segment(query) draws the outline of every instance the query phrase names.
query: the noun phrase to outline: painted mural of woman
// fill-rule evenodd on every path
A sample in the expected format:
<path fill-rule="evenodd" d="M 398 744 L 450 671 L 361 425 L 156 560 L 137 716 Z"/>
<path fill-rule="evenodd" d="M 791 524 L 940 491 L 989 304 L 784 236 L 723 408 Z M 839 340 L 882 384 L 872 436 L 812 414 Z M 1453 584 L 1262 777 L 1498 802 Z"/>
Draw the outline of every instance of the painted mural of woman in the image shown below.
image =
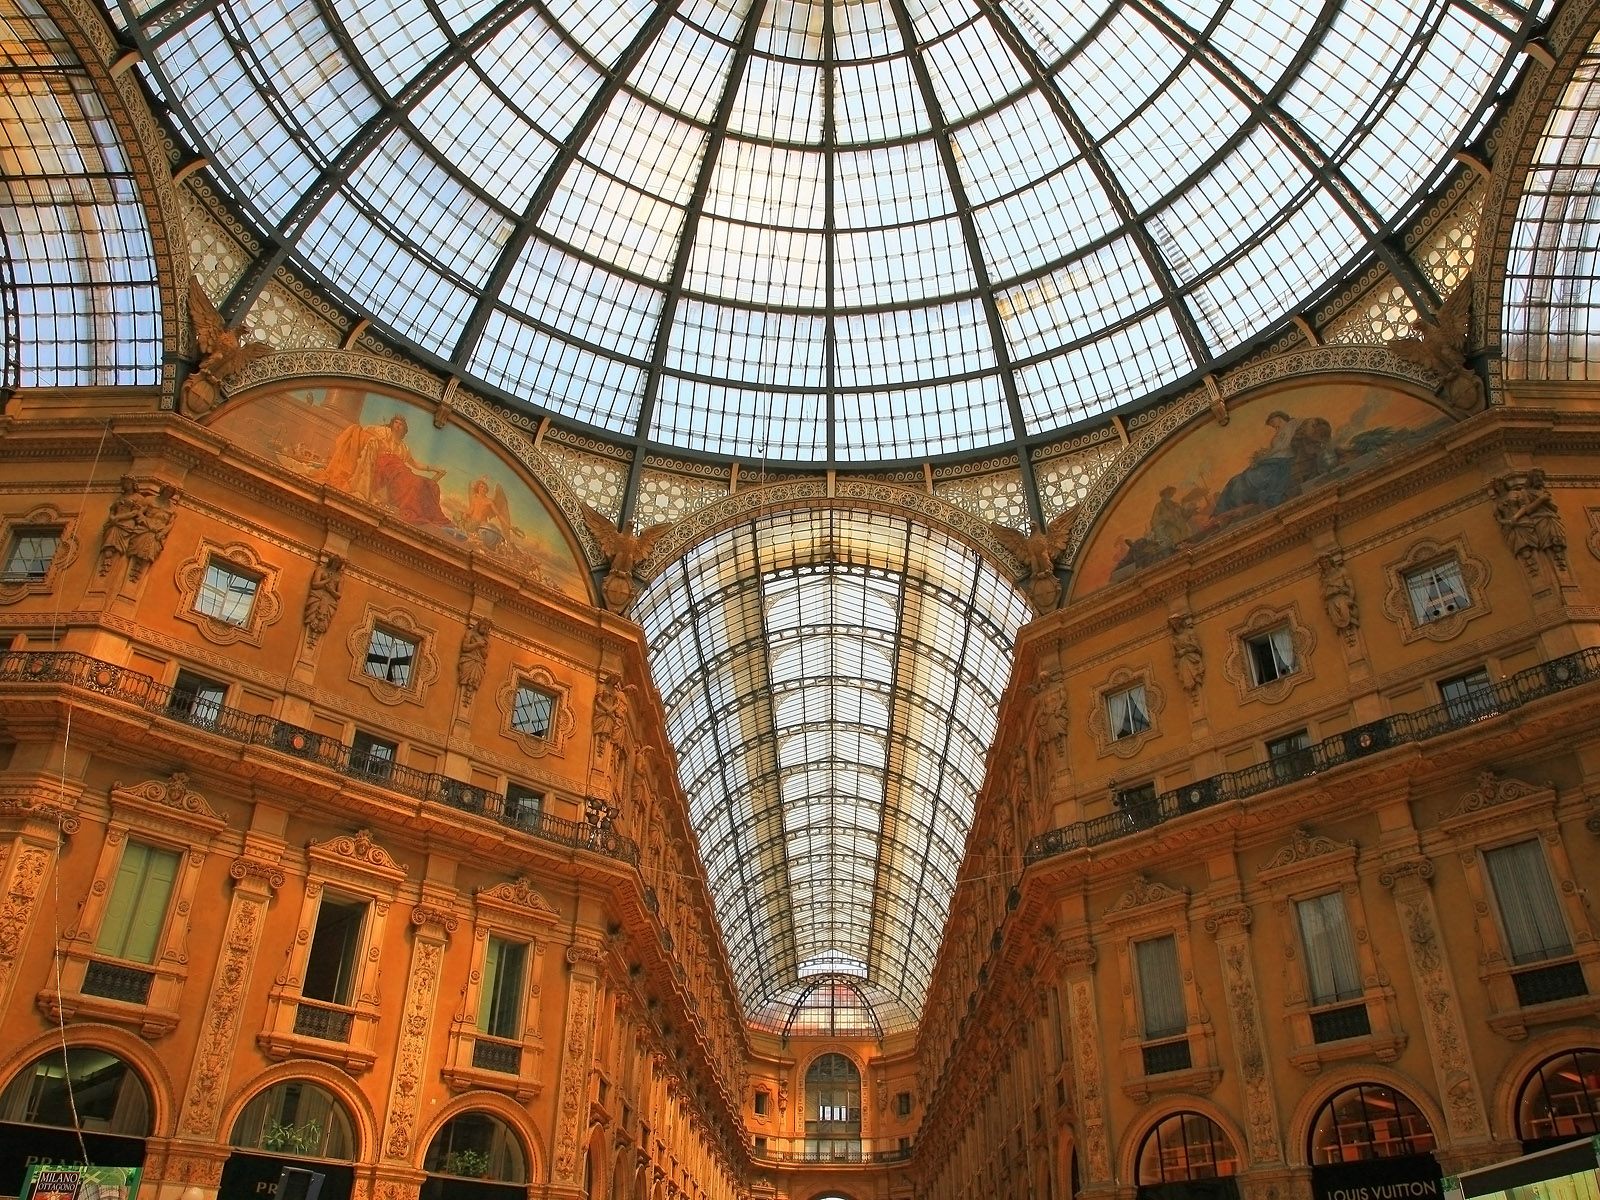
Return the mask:
<path fill-rule="evenodd" d="M 453 523 L 441 504 L 439 481 L 446 469 L 419 464 L 404 441 L 409 427 L 404 417 L 396 414 L 385 423 L 372 425 L 351 425 L 339 433 L 321 477 L 323 481 L 362 499 L 393 509 L 405 520 L 422 525 L 448 526 Z"/>

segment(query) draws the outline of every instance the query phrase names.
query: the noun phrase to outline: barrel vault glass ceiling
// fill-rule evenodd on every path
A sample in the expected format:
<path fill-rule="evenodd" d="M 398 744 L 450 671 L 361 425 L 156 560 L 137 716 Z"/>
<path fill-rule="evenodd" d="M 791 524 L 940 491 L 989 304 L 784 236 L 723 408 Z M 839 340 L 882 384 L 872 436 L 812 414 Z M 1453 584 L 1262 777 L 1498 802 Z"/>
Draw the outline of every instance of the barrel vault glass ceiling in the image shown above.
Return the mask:
<path fill-rule="evenodd" d="M 288 266 L 422 362 L 493 398 L 634 450 L 840 469 L 1027 450 L 1070 428 L 1187 383 L 1262 339 L 1375 258 L 1424 304 L 1423 284 L 1391 247 L 1483 127 L 1550 4 L 1542 0 L 938 0 L 108 0 L 178 138 L 207 160 L 206 178 L 257 233 L 263 256 L 220 306 L 240 318 L 277 266 Z M 889 1031 L 915 1022 L 931 974 L 1024 603 L 972 550 L 925 527 L 886 516 L 805 510 L 746 519 L 672 563 L 637 599 L 737 984 L 753 1023 L 778 1028 L 819 995 Z"/>
<path fill-rule="evenodd" d="M 701 543 L 652 582 L 632 610 L 650 637 L 652 660 L 736 985 L 752 1024 L 787 1032 L 794 1012 L 826 1004 L 837 1022 L 841 1003 L 878 1033 L 907 1028 L 919 1014 L 947 917 L 1017 631 L 1030 614 L 1018 592 L 972 549 L 917 522 L 880 513 L 814 509 L 758 515 Z"/>
<path fill-rule="evenodd" d="M 1283 322 L 1384 244 L 1479 131 L 1539 13 L 1505 0 L 289 0 L 114 0 L 114 15 L 142 50 L 144 77 L 220 187 L 258 228 L 270 263 L 288 262 L 426 361 L 493 395 L 627 442 L 715 456 L 851 465 L 1012 449 L 1186 379 Z M 225 307 L 237 316 L 261 283 L 248 275 Z"/>

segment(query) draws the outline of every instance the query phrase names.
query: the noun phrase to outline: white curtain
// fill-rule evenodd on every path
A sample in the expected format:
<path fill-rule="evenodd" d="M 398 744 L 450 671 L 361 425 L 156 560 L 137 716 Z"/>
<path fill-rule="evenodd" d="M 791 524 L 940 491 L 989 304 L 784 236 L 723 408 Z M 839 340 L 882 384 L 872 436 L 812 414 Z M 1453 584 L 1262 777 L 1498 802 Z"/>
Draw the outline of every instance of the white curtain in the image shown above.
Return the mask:
<path fill-rule="evenodd" d="M 1433 620 L 1469 606 L 1458 564 L 1452 561 L 1410 573 L 1405 577 L 1414 615 L 1421 621 Z"/>
<path fill-rule="evenodd" d="M 1141 997 L 1143 1036 L 1147 1039 L 1166 1037 L 1184 1032 L 1188 1025 L 1174 936 L 1163 937 L 1135 943 L 1135 957 Z"/>
<path fill-rule="evenodd" d="M 1149 719 L 1142 685 L 1106 696 L 1109 721 L 1113 739 L 1131 736 L 1149 728 Z"/>
<path fill-rule="evenodd" d="M 1540 843 L 1535 839 L 1488 851 L 1484 854 L 1514 964 L 1533 962 L 1571 954 L 1571 944 Z"/>
<path fill-rule="evenodd" d="M 1333 892 L 1297 902 L 1297 910 L 1313 1004 L 1326 1004 L 1358 998 L 1362 993 L 1359 968 L 1341 894 Z"/>
<path fill-rule="evenodd" d="M 1272 673 L 1267 679 L 1280 679 L 1294 672 L 1294 639 L 1290 637 L 1288 629 L 1275 629 L 1267 635 L 1267 651 L 1272 657 Z"/>

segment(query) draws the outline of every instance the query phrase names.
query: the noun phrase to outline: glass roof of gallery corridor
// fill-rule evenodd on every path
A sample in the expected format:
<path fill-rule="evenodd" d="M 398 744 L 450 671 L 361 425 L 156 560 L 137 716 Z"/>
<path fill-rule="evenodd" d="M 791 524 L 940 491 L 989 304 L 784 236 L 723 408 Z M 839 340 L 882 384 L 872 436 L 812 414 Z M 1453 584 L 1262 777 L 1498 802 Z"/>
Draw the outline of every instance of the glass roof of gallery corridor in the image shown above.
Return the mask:
<path fill-rule="evenodd" d="M 260 237 L 265 259 L 306 273 L 382 332 L 484 391 L 626 441 L 718 456 L 846 465 L 1012 449 L 1191 377 L 1279 325 L 1375 253 L 1477 134 L 1538 13 L 1494 0 L 383 0 L 125 0 L 115 14 L 141 48 L 146 80 Z M 247 273 L 227 308 L 242 312 L 260 275 Z"/>

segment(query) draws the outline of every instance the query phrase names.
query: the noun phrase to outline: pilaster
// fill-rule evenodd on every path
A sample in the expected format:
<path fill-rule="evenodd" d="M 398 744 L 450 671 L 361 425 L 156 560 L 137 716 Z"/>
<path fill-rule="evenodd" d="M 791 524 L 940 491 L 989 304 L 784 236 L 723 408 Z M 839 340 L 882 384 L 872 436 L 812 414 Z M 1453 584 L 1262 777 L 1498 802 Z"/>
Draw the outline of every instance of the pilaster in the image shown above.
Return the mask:
<path fill-rule="evenodd" d="M 1253 914 L 1237 895 L 1217 898 L 1204 922 L 1205 930 L 1213 937 L 1221 963 L 1229 1023 L 1245 1102 L 1244 1124 L 1250 1167 L 1281 1165 L 1284 1160 L 1277 1104 L 1268 1063 L 1262 1019 L 1249 942 Z"/>
<path fill-rule="evenodd" d="M 239 1042 L 241 1011 L 273 892 L 286 881 L 279 863 L 283 844 L 252 833 L 246 837 L 244 852 L 232 863 L 229 873 L 234 882 L 223 945 L 212 981 L 191 1076 L 177 1129 L 186 1137 L 213 1139 L 217 1136 L 221 1103 Z"/>

